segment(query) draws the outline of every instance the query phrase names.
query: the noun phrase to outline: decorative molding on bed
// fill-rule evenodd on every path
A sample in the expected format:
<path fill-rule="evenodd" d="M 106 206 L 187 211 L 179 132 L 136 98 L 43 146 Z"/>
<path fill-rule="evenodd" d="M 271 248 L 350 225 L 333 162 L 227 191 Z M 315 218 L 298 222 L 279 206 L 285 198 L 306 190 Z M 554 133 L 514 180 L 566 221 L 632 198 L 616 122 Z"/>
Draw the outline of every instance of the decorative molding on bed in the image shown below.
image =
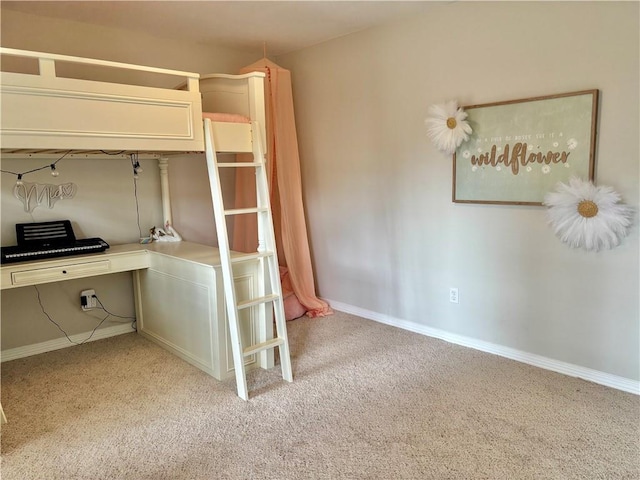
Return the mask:
<path fill-rule="evenodd" d="M 195 132 L 200 129 L 201 122 L 195 127 L 193 104 L 190 100 L 155 99 L 131 96 L 116 93 L 108 94 L 74 91 L 68 91 L 3 85 L 2 97 L 3 109 L 3 123 L 2 127 L 3 147 L 18 148 L 65 148 L 67 144 L 79 148 L 109 143 L 126 146 L 126 142 L 149 142 L 148 147 L 158 148 L 158 142 L 194 142 L 197 136 Z M 175 92 L 184 96 L 189 92 Z M 23 112 L 19 115 L 14 115 L 10 112 Z"/>
<path fill-rule="evenodd" d="M 452 333 L 400 319 L 340 302 L 326 299 L 333 309 L 358 316 L 381 323 L 442 340 L 455 344 L 504 357 L 537 367 L 589 381 L 633 394 L 640 395 L 640 381 L 630 379 L 549 358 L 500 345 Z"/>
<path fill-rule="evenodd" d="M 17 359 L 74 346 L 65 336 L 57 339 L 30 345 L 4 350 L 0 354 L 0 361 L 3 362 Z M 103 339 L 123 334 L 134 332 L 129 323 L 98 329 L 88 341 L 89 342 Z M 71 340 L 78 343 L 82 342 L 89 336 L 91 332 L 82 333 L 70 336 Z"/>
<path fill-rule="evenodd" d="M 2 120 L 2 149 L 132 150 L 143 151 L 204 151 L 202 124 L 202 101 L 199 89 L 199 74 L 151 67 L 37 52 L 32 52 L 0 47 L 2 56 L 37 59 L 39 66 L 37 75 L 18 67 L 18 71 L 4 71 L 0 72 Z M 98 75 L 91 80 L 56 75 L 56 62 L 65 62 L 84 68 L 105 67 L 109 74 L 119 71 L 125 82 L 101 81 L 106 76 Z M 158 82 L 167 83 L 183 77 L 184 89 L 179 89 L 137 84 L 138 73 L 155 75 Z"/>
<path fill-rule="evenodd" d="M 253 140 L 252 129 L 258 129 L 263 152 L 267 151 L 265 125 L 264 72 L 254 72 L 241 75 L 210 74 L 200 77 L 199 74 L 92 59 L 4 48 L 0 47 L 2 56 L 36 59 L 39 65 L 38 74 L 13 65 L 19 71 L 11 71 L 11 64 L 0 75 L 0 102 L 3 120 L 0 129 L 3 151 L 36 150 L 172 152 L 204 152 L 204 137 L 202 115 L 204 105 L 209 112 L 241 115 L 250 120 L 252 124 L 215 120 L 212 127 L 214 143 L 217 152 L 253 153 Z M 91 80 L 56 75 L 56 62 L 72 63 L 77 66 L 106 67 L 108 71 L 119 70 L 124 82 L 103 81 L 106 77 L 98 74 Z M 177 78 L 183 78 L 183 82 L 174 88 L 165 88 L 146 84 L 164 84 Z M 145 74 L 145 85 L 138 84 L 137 72 Z M 152 83 L 145 73 L 152 73 L 162 76 Z"/>

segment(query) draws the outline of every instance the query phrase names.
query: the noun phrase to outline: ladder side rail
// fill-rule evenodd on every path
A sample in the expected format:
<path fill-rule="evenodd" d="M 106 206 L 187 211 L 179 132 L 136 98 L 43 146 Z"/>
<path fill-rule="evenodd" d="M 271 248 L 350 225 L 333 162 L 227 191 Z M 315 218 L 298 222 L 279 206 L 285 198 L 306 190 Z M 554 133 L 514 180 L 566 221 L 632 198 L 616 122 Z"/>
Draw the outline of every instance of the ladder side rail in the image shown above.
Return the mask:
<path fill-rule="evenodd" d="M 262 150 L 261 131 L 257 122 L 252 122 L 252 129 L 254 158 L 262 164 L 256 170 L 257 207 L 267 207 L 264 212 L 258 214 L 258 234 L 262 239 L 262 248 L 273 254 L 265 258 L 271 292 L 279 297 L 273 301 L 277 335 L 282 341 L 279 346 L 280 360 L 283 379 L 289 382 L 293 381 L 284 307 L 284 302 L 279 272 L 279 265 L 275 240 L 275 234 L 269 195 L 265 161 L 265 157 Z"/>
<path fill-rule="evenodd" d="M 256 121 L 252 121 L 251 128 L 253 157 L 255 168 L 256 207 L 266 209 L 270 212 L 271 207 L 269 196 L 265 198 L 259 175 L 260 170 L 266 169 L 266 158 L 263 152 L 262 145 L 262 140 L 260 134 L 260 124 Z M 267 286 L 267 270 L 269 269 L 268 258 L 260 257 L 258 261 L 258 267 L 260 274 L 258 277 L 258 293 L 259 297 L 265 297 L 268 292 L 274 292 L 271 285 Z M 263 303 L 255 307 L 258 311 L 259 318 L 264 319 L 259 328 L 258 333 L 258 338 L 261 343 L 270 340 L 267 327 L 267 321 L 273 321 L 266 317 L 267 313 L 266 304 Z M 265 233 L 262 218 L 265 216 L 266 210 L 256 214 L 258 242 L 257 254 L 265 254 L 268 250 L 265 243 Z M 260 352 L 260 361 L 263 365 L 267 365 L 268 360 L 274 358 L 273 348 Z M 276 307 L 273 303 L 272 309 Z M 278 336 L 277 330 L 275 335 Z"/>
<path fill-rule="evenodd" d="M 244 400 L 248 400 L 248 390 L 247 386 L 243 352 L 243 346 L 239 324 L 236 295 L 231 262 L 230 249 L 226 225 L 226 218 L 224 211 L 221 183 L 217 166 L 217 159 L 212 130 L 212 123 L 210 119 L 204 119 L 205 135 L 205 153 L 210 183 L 211 193 L 214 210 L 214 218 L 217 232 L 218 244 L 222 268 L 225 299 L 232 350 L 238 396 Z"/>

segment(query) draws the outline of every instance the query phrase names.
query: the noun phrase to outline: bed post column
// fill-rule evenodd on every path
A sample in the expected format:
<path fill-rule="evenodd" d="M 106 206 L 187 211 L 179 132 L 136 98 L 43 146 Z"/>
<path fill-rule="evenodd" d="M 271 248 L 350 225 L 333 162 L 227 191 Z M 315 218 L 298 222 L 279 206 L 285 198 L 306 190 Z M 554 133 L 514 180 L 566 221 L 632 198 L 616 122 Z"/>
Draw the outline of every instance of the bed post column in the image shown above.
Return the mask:
<path fill-rule="evenodd" d="M 163 217 L 163 221 L 165 225 L 168 223 L 172 225 L 171 207 L 170 198 L 169 180 L 168 171 L 168 158 L 158 158 L 158 161 L 160 172 L 161 196 L 162 200 Z"/>
<path fill-rule="evenodd" d="M 261 76 L 251 76 L 248 80 L 249 95 L 250 103 L 250 117 L 252 121 L 257 122 L 261 132 L 260 139 L 262 146 L 262 151 L 265 156 L 268 152 L 267 148 L 266 127 L 265 93 L 265 79 Z"/>

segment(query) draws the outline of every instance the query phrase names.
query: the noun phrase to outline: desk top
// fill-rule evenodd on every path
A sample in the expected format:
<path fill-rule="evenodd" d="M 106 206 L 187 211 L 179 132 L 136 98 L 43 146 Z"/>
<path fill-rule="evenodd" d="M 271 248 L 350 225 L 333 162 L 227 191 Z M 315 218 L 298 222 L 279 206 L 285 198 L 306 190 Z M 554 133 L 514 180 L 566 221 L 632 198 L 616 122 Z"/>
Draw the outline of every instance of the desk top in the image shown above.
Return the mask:
<path fill-rule="evenodd" d="M 163 255 L 212 267 L 220 267 L 220 261 L 219 250 L 215 247 L 208 246 L 190 242 L 156 242 L 148 244 L 125 244 L 112 246 L 104 252 L 34 261 L 20 262 L 0 266 L 0 288 L 5 289 L 105 274 L 144 269 L 149 268 L 149 253 Z M 243 255 L 235 252 L 232 256 Z"/>
<path fill-rule="evenodd" d="M 149 252 L 167 256 L 214 267 L 219 267 L 221 264 L 219 252 L 218 248 L 191 242 L 179 241 L 181 242 L 153 242 L 149 244 L 141 245 Z"/>
<path fill-rule="evenodd" d="M 191 242 L 182 242 L 155 242 L 141 246 L 147 249 L 147 251 L 176 258 L 206 266 L 217 267 L 221 267 L 219 248 Z M 256 253 L 245 253 L 231 251 L 231 257 L 234 262 L 251 261 L 257 258 Z M 243 257 L 247 258 L 240 260 Z"/>

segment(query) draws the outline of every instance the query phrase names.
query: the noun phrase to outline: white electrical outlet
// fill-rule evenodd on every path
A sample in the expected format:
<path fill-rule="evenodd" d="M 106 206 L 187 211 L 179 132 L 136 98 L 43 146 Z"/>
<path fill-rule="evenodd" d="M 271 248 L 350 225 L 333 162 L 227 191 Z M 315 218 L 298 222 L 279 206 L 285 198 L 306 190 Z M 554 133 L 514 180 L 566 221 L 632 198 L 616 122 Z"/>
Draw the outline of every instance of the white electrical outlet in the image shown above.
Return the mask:
<path fill-rule="evenodd" d="M 450 288 L 449 299 L 450 302 L 453 303 L 459 303 L 458 288 Z"/>
<path fill-rule="evenodd" d="M 95 290 L 89 289 L 90 290 L 85 290 L 81 292 L 80 297 L 81 304 L 81 308 L 84 312 L 92 309 L 97 308 L 97 300 L 95 296 Z"/>

